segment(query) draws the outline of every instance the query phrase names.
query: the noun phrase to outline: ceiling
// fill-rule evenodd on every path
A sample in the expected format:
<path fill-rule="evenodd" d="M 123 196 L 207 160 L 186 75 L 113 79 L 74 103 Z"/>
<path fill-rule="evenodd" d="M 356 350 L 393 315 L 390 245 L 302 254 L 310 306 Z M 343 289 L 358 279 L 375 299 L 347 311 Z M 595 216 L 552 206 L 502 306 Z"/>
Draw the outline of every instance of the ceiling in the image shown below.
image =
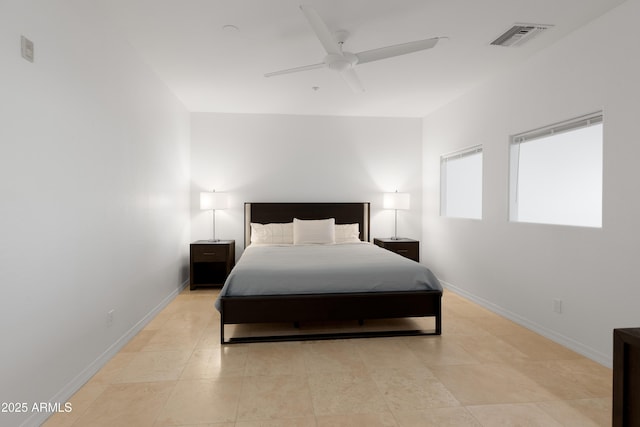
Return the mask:
<path fill-rule="evenodd" d="M 245 0 L 93 0 L 100 13 L 106 16 L 191 112 L 216 112 L 405 117 L 421 117 L 453 100 L 491 76 L 519 63 L 624 1 L 619 0 Z M 313 6 L 331 30 L 346 30 L 350 33 L 343 50 L 355 53 L 385 46 L 434 37 L 449 37 L 431 49 L 357 66 L 356 70 L 367 91 L 354 94 L 336 71 L 320 69 L 266 78 L 264 73 L 322 62 L 325 52 L 298 6 L 302 3 Z M 489 45 L 492 41 L 515 23 L 553 24 L 552 28 L 519 47 L 509 48 Z M 237 32 L 225 29 L 226 24 L 238 27 Z"/>

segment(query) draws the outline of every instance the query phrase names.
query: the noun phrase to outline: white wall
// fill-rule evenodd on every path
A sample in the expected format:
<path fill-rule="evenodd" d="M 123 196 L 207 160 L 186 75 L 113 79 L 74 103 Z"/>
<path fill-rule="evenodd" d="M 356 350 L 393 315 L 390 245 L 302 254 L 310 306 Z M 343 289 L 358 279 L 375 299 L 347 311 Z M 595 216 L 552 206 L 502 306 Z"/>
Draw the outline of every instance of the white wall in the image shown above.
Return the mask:
<path fill-rule="evenodd" d="M 168 301 L 187 278 L 189 227 L 189 114 L 159 80 L 91 8 L 90 2 L 54 0 L 10 0 L 0 3 L 0 230 L 0 402 L 63 402 L 144 322 L 145 316 Z M 1 414 L 0 425 L 36 425 L 49 414 Z M 26 62 L 20 55 L 20 34 L 35 41 L 35 63 Z M 113 325 L 108 328 L 105 315 L 115 308 Z"/>
<path fill-rule="evenodd" d="M 318 116 L 218 114 L 214 113 L 196 113 L 191 115 L 192 151 L 191 171 L 192 181 L 192 240 L 206 239 L 211 237 L 211 213 L 199 210 L 199 191 L 223 191 L 229 193 L 231 209 L 217 212 L 216 237 L 236 239 L 238 257 L 243 247 L 243 202 L 279 201 L 284 202 L 312 201 L 319 202 L 371 202 L 371 236 L 388 236 L 393 234 L 393 211 L 382 210 L 382 192 L 398 190 L 411 193 L 411 210 L 398 212 L 398 234 L 419 239 L 421 232 L 422 119 L 332 117 Z"/>
<path fill-rule="evenodd" d="M 523 65 L 494 79 L 453 103 L 424 119 L 424 243 L 429 264 L 438 276 L 461 292 L 510 317 L 607 365 L 612 365 L 612 328 L 640 326 L 638 273 L 640 200 L 638 196 L 640 145 L 637 141 L 637 123 L 640 116 L 640 61 L 638 55 L 638 38 L 634 28 L 640 12 L 640 0 L 631 0 L 570 35 Z M 508 144 L 510 135 L 596 111 L 604 110 L 604 185 L 602 229 L 516 223 L 508 223 Z M 438 215 L 439 191 L 438 158 L 440 154 L 481 143 L 484 147 L 483 221 L 442 218 Z M 554 297 L 563 301 L 563 313 L 557 314 L 551 310 Z"/>

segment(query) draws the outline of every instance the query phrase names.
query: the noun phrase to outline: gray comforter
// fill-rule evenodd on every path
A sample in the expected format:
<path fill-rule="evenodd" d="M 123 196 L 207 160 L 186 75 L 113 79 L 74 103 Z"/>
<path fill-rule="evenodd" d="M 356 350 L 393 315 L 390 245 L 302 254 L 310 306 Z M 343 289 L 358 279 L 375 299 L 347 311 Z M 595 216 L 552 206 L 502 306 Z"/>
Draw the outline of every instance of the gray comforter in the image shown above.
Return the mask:
<path fill-rule="evenodd" d="M 418 263 L 369 243 L 353 243 L 355 244 L 321 245 L 249 246 L 245 251 L 227 279 L 219 296 L 233 296 L 371 292 L 430 290 L 442 290 L 441 284 L 429 269 Z M 220 304 L 218 299 L 215 304 L 218 309 Z"/>

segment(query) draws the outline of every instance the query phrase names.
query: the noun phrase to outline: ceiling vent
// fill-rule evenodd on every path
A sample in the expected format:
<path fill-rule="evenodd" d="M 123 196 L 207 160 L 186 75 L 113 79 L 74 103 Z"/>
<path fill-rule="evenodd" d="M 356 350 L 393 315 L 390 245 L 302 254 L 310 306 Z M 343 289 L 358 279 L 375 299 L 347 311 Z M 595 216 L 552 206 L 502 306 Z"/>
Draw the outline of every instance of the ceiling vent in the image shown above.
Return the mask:
<path fill-rule="evenodd" d="M 508 47 L 517 47 L 527 42 L 540 33 L 552 27 L 552 25 L 532 24 L 516 24 L 490 43 L 493 45 Z"/>

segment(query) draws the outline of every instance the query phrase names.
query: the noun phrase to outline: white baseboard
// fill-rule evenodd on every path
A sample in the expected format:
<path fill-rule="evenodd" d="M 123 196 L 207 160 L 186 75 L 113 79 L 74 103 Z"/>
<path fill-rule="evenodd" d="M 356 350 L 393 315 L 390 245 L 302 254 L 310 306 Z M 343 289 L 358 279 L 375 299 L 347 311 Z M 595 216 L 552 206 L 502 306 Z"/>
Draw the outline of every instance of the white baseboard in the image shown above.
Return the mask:
<path fill-rule="evenodd" d="M 48 400 L 50 402 L 66 402 L 114 356 L 163 309 L 189 284 L 189 278 L 173 291 L 131 328 L 120 337 L 114 343 L 56 394 Z M 52 413 L 34 413 L 19 426 L 21 427 L 41 426 Z"/>
<path fill-rule="evenodd" d="M 474 302 L 481 306 L 545 337 L 576 352 L 611 369 L 613 362 L 611 357 L 600 352 L 575 340 L 544 327 L 532 321 L 499 306 L 445 281 L 440 280 L 444 287 Z"/>

